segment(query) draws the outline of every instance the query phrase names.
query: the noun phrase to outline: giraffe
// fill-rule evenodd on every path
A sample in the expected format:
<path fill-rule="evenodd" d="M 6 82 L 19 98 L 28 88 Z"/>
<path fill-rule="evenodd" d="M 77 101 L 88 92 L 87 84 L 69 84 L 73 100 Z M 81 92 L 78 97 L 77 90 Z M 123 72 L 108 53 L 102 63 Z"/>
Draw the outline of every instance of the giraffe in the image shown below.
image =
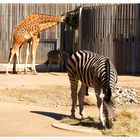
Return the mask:
<path fill-rule="evenodd" d="M 24 20 L 15 27 L 12 33 L 12 45 L 10 49 L 8 64 L 6 70 L 6 75 L 8 72 L 8 70 L 11 62 L 14 56 L 14 67 L 16 62 L 17 61 L 15 61 L 17 57 L 18 69 L 19 67 L 19 53 L 18 53 L 21 46 L 25 43 L 29 44 L 30 40 L 32 43 L 32 65 L 31 69 L 34 74 L 37 74 L 35 66 L 36 51 L 38 46 L 39 39 L 38 38 L 38 34 L 42 31 L 52 27 L 56 25 L 60 22 L 65 22 L 66 15 L 60 16 L 53 16 L 45 14 L 32 13 L 31 15 L 30 15 Z M 14 68 L 13 69 L 14 71 Z"/>
<path fill-rule="evenodd" d="M 27 40 L 29 41 L 24 42 L 24 44 L 26 48 L 26 56 L 25 60 L 24 73 L 25 75 L 27 72 L 27 65 L 29 54 L 29 50 L 32 44 L 32 39 Z M 16 60 L 19 59 L 19 55 L 18 55 L 20 51 L 21 45 L 17 53 L 17 54 L 14 55 L 13 68 L 13 73 L 16 74 L 17 73 L 16 70 Z M 39 37 L 40 37 L 38 33 L 38 40 L 39 42 Z M 21 71 L 19 69 L 19 65 L 18 67 L 18 71 Z M 18 61 L 19 63 L 19 60 Z"/>

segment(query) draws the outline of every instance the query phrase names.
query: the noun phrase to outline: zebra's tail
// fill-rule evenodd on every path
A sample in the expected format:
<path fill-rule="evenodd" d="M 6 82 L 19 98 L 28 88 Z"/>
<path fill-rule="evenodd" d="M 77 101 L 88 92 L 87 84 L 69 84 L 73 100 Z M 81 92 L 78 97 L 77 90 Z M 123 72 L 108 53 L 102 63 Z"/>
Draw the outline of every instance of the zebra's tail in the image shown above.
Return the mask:
<path fill-rule="evenodd" d="M 108 57 L 106 60 L 106 77 L 107 81 L 106 79 L 107 84 L 106 82 L 105 96 L 104 98 L 105 102 L 107 102 L 108 103 L 111 99 L 112 94 L 110 86 L 110 63 Z"/>

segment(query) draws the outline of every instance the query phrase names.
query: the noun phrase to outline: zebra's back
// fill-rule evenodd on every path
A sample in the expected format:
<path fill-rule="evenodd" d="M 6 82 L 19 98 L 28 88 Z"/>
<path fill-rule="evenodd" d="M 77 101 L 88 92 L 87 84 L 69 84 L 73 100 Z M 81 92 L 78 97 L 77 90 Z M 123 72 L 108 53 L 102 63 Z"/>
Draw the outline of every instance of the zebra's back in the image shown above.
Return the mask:
<path fill-rule="evenodd" d="M 83 51 L 78 51 L 71 56 L 68 61 L 67 66 L 68 73 L 69 77 L 77 78 L 79 80 L 87 86 L 93 87 L 97 86 L 103 88 L 104 76 L 106 80 L 107 75 L 108 77 L 108 72 L 106 66 L 106 61 L 109 60 L 109 66 L 110 80 L 110 84 L 113 88 L 114 86 L 114 85 L 117 81 L 117 74 L 115 68 L 111 62 L 107 57 L 100 55 L 89 51 L 85 51 L 85 50 Z M 114 91 L 114 88 L 113 89 Z"/>

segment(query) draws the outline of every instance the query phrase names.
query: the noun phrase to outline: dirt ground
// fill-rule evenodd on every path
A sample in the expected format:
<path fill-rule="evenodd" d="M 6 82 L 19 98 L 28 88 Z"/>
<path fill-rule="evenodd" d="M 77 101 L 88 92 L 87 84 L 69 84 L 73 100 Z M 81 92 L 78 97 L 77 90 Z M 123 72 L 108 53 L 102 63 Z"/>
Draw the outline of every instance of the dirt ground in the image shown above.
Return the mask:
<path fill-rule="evenodd" d="M 64 117 L 70 115 L 71 105 L 70 90 L 69 86 L 69 81 L 68 77 L 66 73 L 52 72 L 40 72 L 36 75 L 26 74 L 28 75 L 20 74 L 11 74 L 5 75 L 4 71 L 6 67 L 0 66 L 0 122 L 1 125 L 0 130 L 0 136 L 92 136 L 94 135 L 87 133 L 74 132 L 63 130 L 58 129 L 51 126 L 52 123 L 58 120 L 60 120 Z M 140 76 L 119 76 L 117 86 L 130 87 L 135 88 L 139 90 L 140 88 Z M 86 106 L 85 109 L 87 115 L 94 116 L 98 116 L 98 110 L 96 106 Z M 131 105 L 132 106 L 127 106 L 129 110 L 132 109 L 138 116 L 140 113 L 139 106 Z M 78 117 L 78 107 L 76 114 Z M 100 136 L 99 134 L 93 136 Z"/>

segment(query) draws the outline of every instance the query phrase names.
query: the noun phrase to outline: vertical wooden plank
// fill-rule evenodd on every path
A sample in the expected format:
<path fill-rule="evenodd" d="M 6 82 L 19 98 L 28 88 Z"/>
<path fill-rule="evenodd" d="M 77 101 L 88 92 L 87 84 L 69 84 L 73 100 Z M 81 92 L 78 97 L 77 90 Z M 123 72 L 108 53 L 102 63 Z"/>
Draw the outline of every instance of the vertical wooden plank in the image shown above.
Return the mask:
<path fill-rule="evenodd" d="M 94 20 L 96 21 L 94 21 L 95 27 L 94 37 L 95 39 L 95 45 L 94 50 L 96 53 L 97 49 L 97 6 L 94 7 L 95 11 L 95 16 Z"/>
<path fill-rule="evenodd" d="M 90 50 L 92 50 L 93 46 L 93 41 L 92 43 L 93 35 L 93 30 L 94 32 L 93 25 L 94 27 L 93 20 L 93 11 L 91 6 L 90 8 L 90 18 L 89 16 L 90 20 L 90 22 L 91 26 L 90 24 L 91 29 L 90 40 Z"/>
<path fill-rule="evenodd" d="M 104 50 L 104 47 L 106 46 L 102 46 L 103 38 L 102 36 L 103 32 L 103 26 L 102 28 L 103 22 L 103 16 L 102 12 L 103 10 L 103 6 L 100 6 L 99 11 L 100 15 L 99 16 L 99 48 L 101 48 L 100 54 L 103 54 Z"/>
<path fill-rule="evenodd" d="M 110 13 L 109 9 L 110 5 L 107 5 L 106 10 L 107 19 L 106 20 L 106 27 L 108 28 L 105 28 L 109 30 L 105 30 L 106 38 L 106 56 L 110 58 L 111 60 L 111 55 L 110 56 L 108 52 L 109 50 L 111 54 L 111 51 L 110 46 L 109 40 L 110 42 L 109 37 L 110 26 L 110 22 L 109 11 Z"/>
<path fill-rule="evenodd" d="M 115 50 L 115 63 L 117 67 L 118 65 L 117 69 L 118 67 L 117 71 L 119 72 L 120 71 L 119 62 L 118 64 L 119 60 L 119 55 L 118 51 L 119 53 L 118 41 L 116 37 L 116 35 L 117 31 L 116 33 L 117 27 L 117 17 L 118 9 L 118 5 L 116 5 L 115 13 L 114 14 L 114 18 L 113 16 L 114 20 L 114 27 L 113 31 L 114 29 L 113 34 L 114 38 Z"/>
<path fill-rule="evenodd" d="M 114 49 L 117 50 L 118 54 L 115 54 L 117 59 L 115 61 L 118 66 L 121 73 L 131 73 L 131 70 L 134 74 L 135 67 L 140 68 L 138 64 L 135 66 L 135 62 L 139 57 L 137 52 L 136 57 L 134 57 L 136 52 L 140 51 L 137 46 L 139 46 L 140 31 L 139 28 L 139 4 L 132 4 L 134 5 L 129 4 L 118 6 L 117 11 L 114 12 L 115 16 L 115 21 L 113 21 L 114 17 L 110 15 L 114 10 L 111 5 L 112 11 L 108 5 L 99 5 L 94 4 L 93 9 L 94 7 L 94 17 L 91 11 L 89 15 L 86 13 L 88 17 L 84 21 L 89 20 L 89 25 L 86 29 L 86 22 L 83 22 L 84 26 L 82 38 L 84 48 L 87 44 L 88 49 L 93 49 L 92 45 L 94 44 L 94 49 L 98 52 L 104 53 L 112 58 Z M 11 33 L 13 28 L 16 24 L 22 20 L 32 12 L 38 12 L 50 14 L 59 14 L 63 12 L 63 11 L 67 11 L 72 9 L 79 4 L 60 4 L 62 5 L 54 4 L 0 4 L 0 25 L 1 23 L 0 30 L 0 45 L 2 46 L 0 50 L 5 53 L 0 53 L 0 58 L 7 62 L 7 56 L 3 55 L 8 52 L 11 40 Z M 51 34 L 51 36 L 60 38 L 59 34 L 60 30 L 60 26 L 58 26 L 46 32 L 41 33 L 41 38 L 48 38 L 48 34 Z M 40 47 L 38 51 L 39 55 L 38 56 L 39 62 L 41 59 L 41 52 L 45 49 Z M 111 40 L 114 34 L 114 38 L 116 47 L 112 49 Z M 69 37 L 72 37 L 73 33 L 69 32 Z M 85 6 L 90 6 L 93 4 L 85 4 Z M 112 25 L 113 24 L 115 25 L 115 30 Z M 124 66 L 125 63 L 125 68 Z M 138 59 L 137 62 L 138 63 Z"/>
<path fill-rule="evenodd" d="M 126 7 L 126 32 L 125 45 L 125 57 L 126 61 L 125 60 L 126 66 L 126 71 L 127 75 L 129 72 L 129 68 L 131 64 L 131 59 L 130 48 L 129 44 L 128 31 L 128 26 L 129 16 L 129 12 L 128 14 L 129 10 L 129 4 L 127 4 Z M 128 57 L 129 54 L 129 59 Z M 129 60 L 129 63 L 126 62 L 128 62 Z M 127 45 L 127 49 L 126 47 Z"/>
<path fill-rule="evenodd" d="M 133 45 L 135 46 L 132 46 L 136 49 L 133 49 L 133 51 L 135 55 L 136 56 L 132 58 L 135 59 L 136 64 L 132 66 L 135 67 L 135 71 L 139 71 L 140 69 L 140 63 L 139 65 L 140 55 L 139 54 L 140 50 L 138 46 L 140 46 L 140 29 L 139 24 L 140 26 L 140 5 L 138 5 L 134 4 L 134 12 L 133 17 L 134 15 L 133 19 L 134 17 L 134 40 Z M 137 28 L 139 27 L 139 29 Z"/>
<path fill-rule="evenodd" d="M 98 50 L 98 53 L 101 54 L 102 54 L 102 47 L 101 49 L 99 43 L 100 45 L 100 5 L 98 8 L 98 15 L 97 26 L 98 24 L 97 30 L 98 28 L 97 33 L 97 40 L 98 40 L 97 45 L 98 49 L 97 47 Z"/>
<path fill-rule="evenodd" d="M 116 65 L 116 61 L 115 57 L 116 59 L 115 45 L 114 32 L 114 20 L 116 9 L 116 5 L 112 5 L 114 6 L 111 6 L 111 12 L 112 10 L 111 14 L 112 12 L 111 17 L 111 36 L 112 40 L 111 38 L 112 42 L 111 42 L 113 49 L 113 62 L 116 68 L 118 68 L 118 66 Z"/>
<path fill-rule="evenodd" d="M 110 8 L 110 4 L 107 8 L 107 16 L 108 14 L 107 18 L 108 17 L 107 21 L 108 31 L 106 32 L 107 38 L 107 56 L 110 57 L 111 61 L 112 59 L 112 54 L 111 56 L 112 52 L 112 47 L 110 45 L 110 12 L 111 14 Z M 109 54 L 109 52 L 110 52 L 110 53 Z"/>
<path fill-rule="evenodd" d="M 100 47 L 100 43 L 101 43 L 101 17 L 102 15 L 101 15 L 101 6 L 99 6 L 99 26 L 98 26 L 98 37 L 99 39 L 98 39 L 98 50 L 99 50 L 100 54 L 103 54 L 103 47 L 102 46 Z M 100 49 L 101 48 L 101 49 Z"/>
<path fill-rule="evenodd" d="M 114 28 L 114 15 L 116 7 L 116 5 L 112 5 L 111 8 L 111 30 L 110 34 L 111 38 L 111 43 L 113 54 L 112 59 L 114 66 L 115 64 L 115 54 L 116 56 L 115 51 L 114 38 L 113 30 Z"/>
<path fill-rule="evenodd" d="M 104 18 L 105 19 L 103 24 L 105 25 L 104 28 L 104 33 L 105 37 L 104 35 L 104 40 L 103 47 L 104 45 L 105 43 L 105 50 L 104 48 L 105 54 L 107 57 L 108 55 L 108 46 L 109 48 L 108 43 L 108 36 L 109 26 L 109 22 L 108 11 L 108 7 L 110 6 L 106 5 L 104 8 L 104 15 L 105 13 Z"/>

